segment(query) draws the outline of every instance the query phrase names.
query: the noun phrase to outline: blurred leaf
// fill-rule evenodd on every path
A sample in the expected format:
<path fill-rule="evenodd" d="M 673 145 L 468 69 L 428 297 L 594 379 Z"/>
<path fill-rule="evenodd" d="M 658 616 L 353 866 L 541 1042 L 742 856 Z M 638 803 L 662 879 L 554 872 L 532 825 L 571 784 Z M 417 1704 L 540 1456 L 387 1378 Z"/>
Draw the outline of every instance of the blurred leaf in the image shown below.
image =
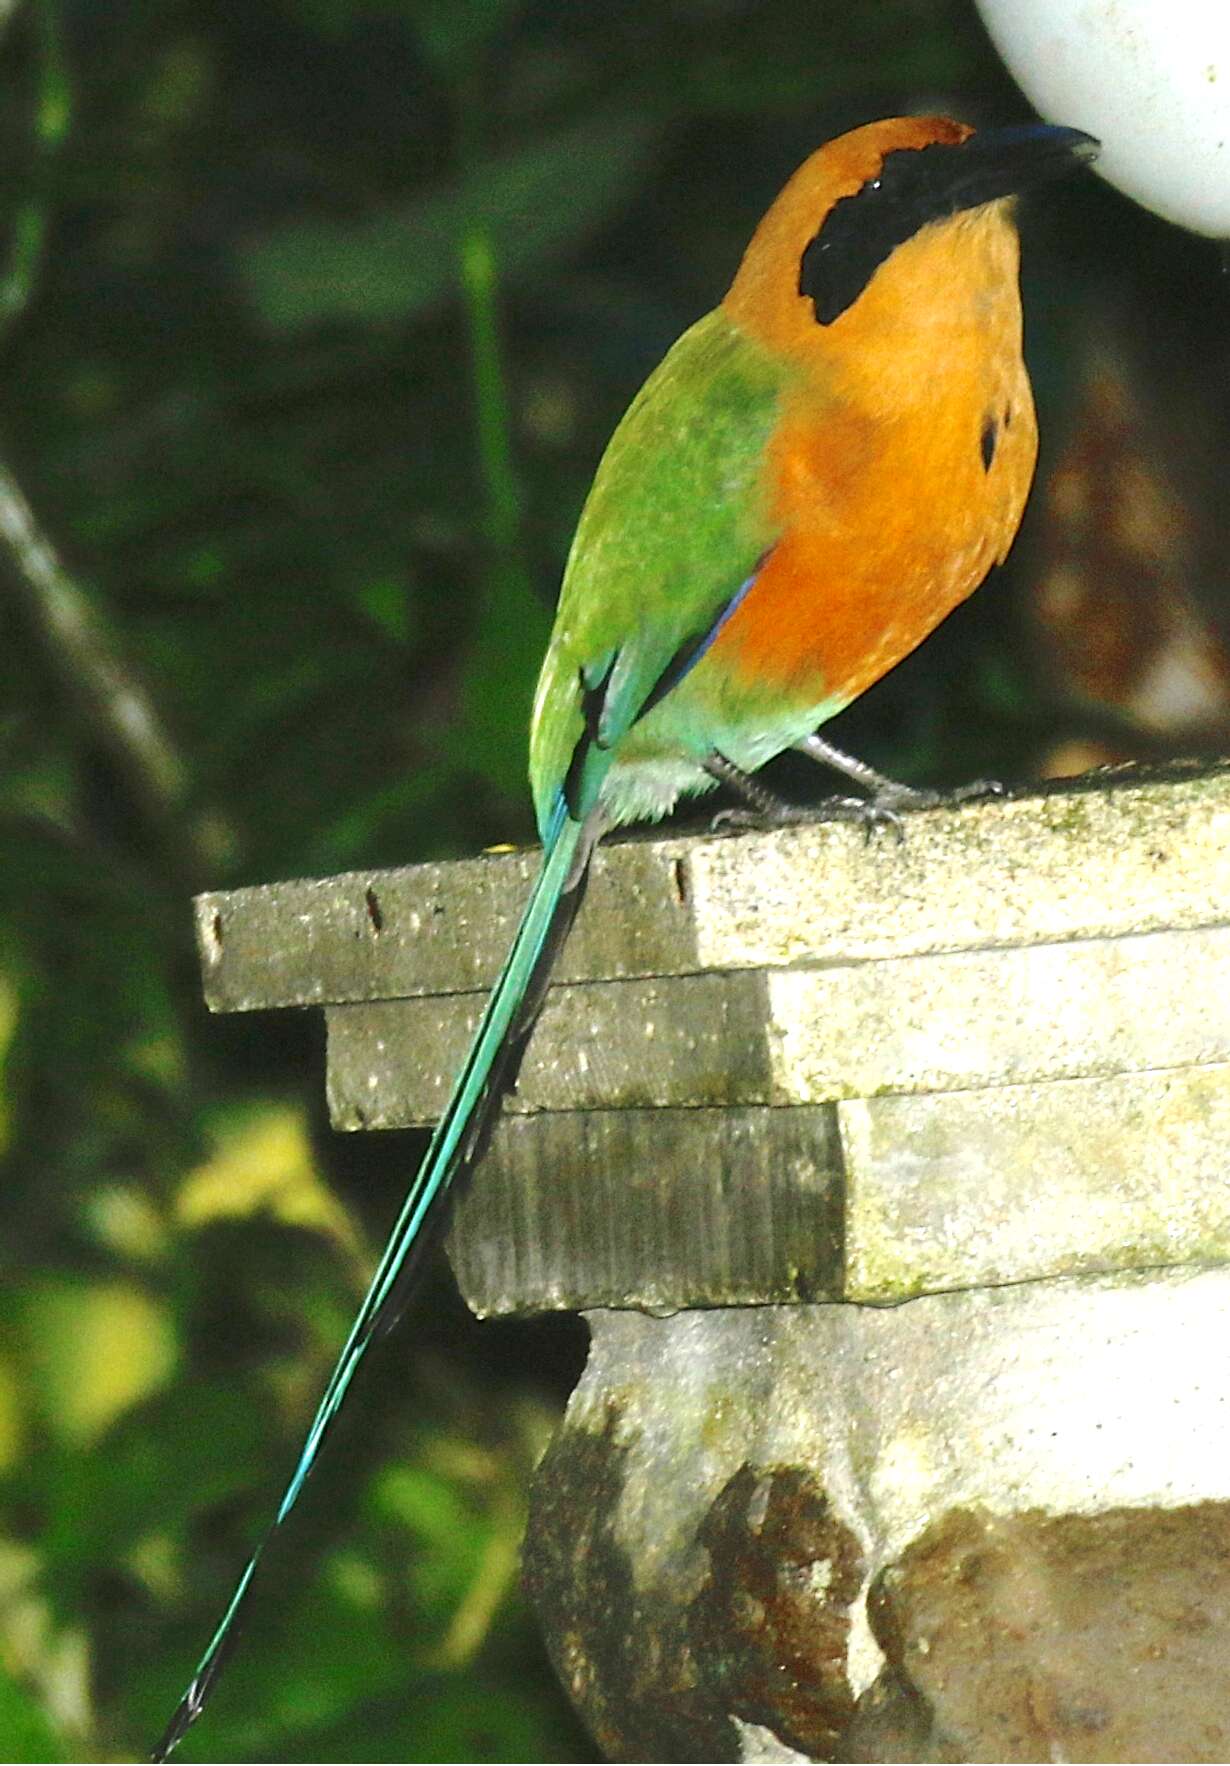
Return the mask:
<path fill-rule="evenodd" d="M 14 1362 L 6 1356 L 0 1358 L 0 1474 L 7 1472 L 19 1461 L 25 1431 L 19 1372 Z"/>
<path fill-rule="evenodd" d="M 9 1101 L 5 1073 L 5 1062 L 17 1025 L 19 1009 L 19 991 L 6 977 L 0 975 L 0 1155 L 4 1152 L 9 1140 L 11 1107 Z"/>
<path fill-rule="evenodd" d="M 456 1605 L 446 1631 L 429 1660 L 430 1665 L 457 1670 L 472 1662 L 485 1644 L 503 1602 L 516 1583 L 524 1524 L 524 1503 L 511 1493 L 491 1506 L 483 1550 L 462 1599 Z"/>
<path fill-rule="evenodd" d="M 470 62 L 483 43 L 517 11 L 520 0 L 407 0 L 403 0 L 413 20 L 417 34 L 426 51 L 443 74 L 454 76 Z"/>
<path fill-rule="evenodd" d="M 368 1495 L 373 1512 L 392 1520 L 414 1535 L 411 1578 L 424 1608 L 448 1615 L 443 1634 L 425 1637 L 415 1657 L 424 1667 L 455 1668 L 474 1658 L 486 1639 L 497 1612 L 515 1582 L 524 1517 L 524 1469 L 517 1454 L 479 1451 L 472 1440 L 441 1434 L 430 1443 L 429 1459 L 384 1468 L 373 1481 Z"/>
<path fill-rule="evenodd" d="M 0 1537 L 0 1757 L 13 1760 L 58 1760 L 66 1757 L 59 1735 L 64 1730 L 79 1737 L 88 1731 L 91 1715 L 89 1642 L 79 1625 L 58 1626 L 40 1584 L 41 1559 L 31 1550 Z M 41 1734 L 31 1726 L 27 1706 L 33 1702 L 42 1711 L 45 1726 Z M 18 1735 L 32 1751 L 19 1751 Z"/>
<path fill-rule="evenodd" d="M 59 1762 L 69 1758 L 53 1726 L 38 1703 L 0 1666 L 0 1760 L 10 1762 Z"/>
<path fill-rule="evenodd" d="M 648 119 L 607 113 L 508 152 L 429 192 L 412 209 L 345 226 L 320 220 L 289 223 L 240 250 L 240 267 L 261 318 L 275 330 L 300 330 L 332 319 L 371 324 L 420 316 L 453 294 L 457 283 L 460 245 L 467 227 L 487 230 L 502 274 L 513 278 L 571 247 L 606 221 L 628 195 L 655 127 Z"/>
<path fill-rule="evenodd" d="M 413 630 L 410 601 L 404 580 L 398 575 L 391 573 L 367 578 L 356 588 L 356 598 L 363 611 L 384 634 L 399 644 L 404 645 L 410 641 Z"/>
<path fill-rule="evenodd" d="M 60 1453 L 44 1486 L 52 1495 L 42 1538 L 50 1558 L 75 1572 L 103 1562 L 120 1563 L 136 1550 L 166 1551 L 166 1540 L 178 1538 L 189 1521 L 255 1483 L 266 1469 L 260 1456 L 269 1444 L 268 1409 L 254 1403 L 252 1386 L 232 1379 L 208 1381 L 197 1378 L 189 1390 L 177 1388 L 159 1395 L 118 1422 L 109 1435 L 105 1452 Z"/>
<path fill-rule="evenodd" d="M 87 1198 L 83 1212 L 86 1220 L 99 1242 L 123 1258 L 141 1262 L 152 1261 L 165 1253 L 168 1247 L 168 1236 L 164 1219 L 144 1192 L 132 1186 L 108 1185 L 97 1190 Z"/>
<path fill-rule="evenodd" d="M 377 1513 L 416 1533 L 427 1548 L 443 1548 L 450 1556 L 470 1535 L 473 1519 L 472 1510 L 449 1480 L 420 1465 L 398 1464 L 386 1468 L 373 1480 L 370 1499 Z"/>
<path fill-rule="evenodd" d="M 122 1282 L 79 1284 L 57 1279 L 34 1286 L 18 1299 L 27 1365 L 37 1386 L 49 1425 L 62 1440 L 83 1445 L 93 1442 L 117 1417 L 169 1380 L 177 1359 L 176 1333 L 166 1307 L 134 1284 Z"/>
<path fill-rule="evenodd" d="M 353 1254 L 358 1249 L 352 1224 L 344 1209 L 323 1182 L 314 1158 L 302 1109 L 291 1105 L 263 1103 L 232 1113 L 219 1130 L 214 1155 L 185 1176 L 174 1208 L 179 1224 L 192 1229 L 220 1219 L 241 1218 L 265 1210 L 282 1223 L 319 1232 Z"/>

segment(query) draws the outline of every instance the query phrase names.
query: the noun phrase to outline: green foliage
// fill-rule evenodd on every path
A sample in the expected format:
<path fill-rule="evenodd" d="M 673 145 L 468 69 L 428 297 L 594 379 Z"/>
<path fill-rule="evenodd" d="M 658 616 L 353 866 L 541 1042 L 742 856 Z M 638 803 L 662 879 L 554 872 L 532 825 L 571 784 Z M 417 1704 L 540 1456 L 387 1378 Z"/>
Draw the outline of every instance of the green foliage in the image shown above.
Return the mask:
<path fill-rule="evenodd" d="M 539 269 L 598 229 L 629 194 L 654 131 L 646 120 L 618 114 L 588 119 L 508 151 L 445 181 L 403 212 L 384 213 L 362 224 L 295 222 L 270 232 L 241 251 L 239 261 L 261 319 L 275 330 L 297 331 L 332 319 L 367 325 L 410 319 L 429 313 L 456 291 L 463 240 L 471 231 L 487 235 L 501 271 L 509 282 Z"/>
<path fill-rule="evenodd" d="M 56 1730 L 48 1716 L 35 1699 L 7 1672 L 0 1667 L 0 1760 L 17 1762 L 32 1761 L 52 1762 L 67 1759 Z"/>
<path fill-rule="evenodd" d="M 791 167 L 826 134 L 934 91 L 957 105 L 998 80 L 964 0 L 688 1 L 563 8 L 534 0 L 272 0 L 240 6 L 121 0 L 104 7 L 20 0 L 0 38 L 0 452 L 68 573 L 40 592 L 12 556 L 0 556 L 0 1136 L 4 1160 L 0 1353 L 0 1757 L 27 1760 L 142 1756 L 183 1688 L 294 1454 L 421 1142 L 414 1136 L 341 1143 L 322 1126 L 320 1039 L 302 1020 L 206 1020 L 190 933 L 191 890 L 464 852 L 532 830 L 524 774 L 526 713 L 563 558 L 599 450 L 644 373 L 726 283 L 755 218 Z M 183 1758 L 576 1760 L 592 1756 L 553 1681 L 515 1588 L 515 1554 L 530 1467 L 575 1367 L 549 1336 L 532 1366 L 500 1369 L 499 1331 L 476 1333 L 442 1277 L 355 1397 L 352 1431 L 321 1470 L 215 1706 L 184 1744 Z M 1022 671 L 1010 633 L 981 629 L 974 700 L 951 666 L 878 703 L 871 757 L 966 771 L 1012 770 Z"/>
<path fill-rule="evenodd" d="M 382 214 L 361 225 L 302 220 L 269 233 L 240 252 L 240 263 L 262 321 L 279 330 L 298 330 L 333 319 L 372 325 L 429 314 L 457 289 L 462 241 L 472 229 L 487 234 L 501 270 L 509 281 L 542 267 L 603 224 L 631 187 L 650 139 L 650 125 L 630 117 L 596 117 L 516 148 L 443 183 L 400 214 Z"/>

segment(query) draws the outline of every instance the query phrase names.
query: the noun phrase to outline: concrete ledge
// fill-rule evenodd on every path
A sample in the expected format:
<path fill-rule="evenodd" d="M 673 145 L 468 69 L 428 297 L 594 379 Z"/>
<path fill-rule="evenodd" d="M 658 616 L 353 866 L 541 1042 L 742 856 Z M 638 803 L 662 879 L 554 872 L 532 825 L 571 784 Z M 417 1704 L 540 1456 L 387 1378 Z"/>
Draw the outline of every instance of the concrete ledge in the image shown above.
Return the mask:
<path fill-rule="evenodd" d="M 1090 778 L 1070 787 L 909 815 L 903 842 L 834 823 L 723 837 L 633 839 L 600 852 L 590 894 L 481 1172 L 459 1207 L 450 1246 L 465 1296 L 478 1313 L 589 1306 L 688 1307 L 841 1299 L 880 1304 L 926 1293 L 1122 1269 L 1230 1262 L 1230 767 Z M 433 1121 L 440 1112 L 537 861 L 527 853 L 201 897 L 197 917 L 210 1000 L 217 1010 L 309 1002 L 327 1004 L 329 1108 L 339 1128 L 395 1128 Z"/>
<path fill-rule="evenodd" d="M 843 1294 L 848 1298 L 879 1302 L 923 1293 L 1019 1282 L 1060 1274 L 1230 1262 L 1230 1066 L 1223 1064 L 990 1090 L 848 1101 L 839 1106 L 845 1185 Z"/>
<path fill-rule="evenodd" d="M 689 838 L 626 839 L 600 848 L 587 901 L 558 971 L 560 982 L 684 974 L 705 970 L 875 960 L 934 951 L 1047 942 L 1224 923 L 1230 860 L 1230 768 L 1149 775 L 1133 770 L 1088 777 L 1037 793 L 918 812 L 906 817 L 907 839 L 868 841 L 850 824 L 822 822 L 774 832 Z M 486 988 L 497 972 L 538 859 L 531 851 L 449 863 L 207 894 L 197 898 L 196 919 L 208 1004 L 218 1012 L 474 991 Z"/>
<path fill-rule="evenodd" d="M 509 1109 L 522 1112 L 738 1104 L 793 1105 L 891 1093 L 949 1091 L 1230 1060 L 1230 926 L 936 955 L 845 965 L 759 970 L 555 986 L 535 1031 Z M 337 1128 L 388 1128 L 430 1124 L 438 1118 L 481 1012 L 484 995 L 465 995 L 335 1007 L 328 1011 L 330 1108 Z"/>
<path fill-rule="evenodd" d="M 830 1298 L 882 1305 L 925 1294 L 1080 1273 L 1230 1263 L 1230 1064 L 958 1092 L 847 1100 L 835 1106 L 616 1110 L 510 1117 L 499 1125 L 481 1174 L 459 1204 L 449 1246 L 462 1292 L 479 1315 L 585 1306 L 694 1307 Z"/>

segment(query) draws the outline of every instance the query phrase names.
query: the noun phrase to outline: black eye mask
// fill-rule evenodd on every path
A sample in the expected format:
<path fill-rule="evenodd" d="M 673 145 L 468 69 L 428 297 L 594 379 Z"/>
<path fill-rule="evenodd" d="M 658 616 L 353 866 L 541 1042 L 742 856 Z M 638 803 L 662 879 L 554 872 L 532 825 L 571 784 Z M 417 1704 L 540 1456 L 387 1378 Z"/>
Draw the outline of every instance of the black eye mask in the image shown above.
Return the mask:
<path fill-rule="evenodd" d="M 798 292 L 813 301 L 817 323 L 828 326 L 853 304 L 891 252 L 931 222 L 1004 198 L 1077 168 L 1095 155 L 1099 143 L 1081 131 L 1041 124 L 979 131 L 960 144 L 935 143 L 919 148 L 900 148 L 886 154 L 878 172 L 853 194 L 837 201 L 801 256 Z"/>

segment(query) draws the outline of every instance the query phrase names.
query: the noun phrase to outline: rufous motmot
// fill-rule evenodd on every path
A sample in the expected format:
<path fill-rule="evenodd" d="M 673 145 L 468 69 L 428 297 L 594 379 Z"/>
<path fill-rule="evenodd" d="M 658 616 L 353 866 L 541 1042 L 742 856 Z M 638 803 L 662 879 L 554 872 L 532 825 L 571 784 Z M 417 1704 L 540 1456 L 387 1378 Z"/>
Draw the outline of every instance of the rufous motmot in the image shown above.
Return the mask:
<path fill-rule="evenodd" d="M 681 337 L 635 398 L 604 453 L 579 521 L 535 698 L 530 737 L 530 775 L 543 849 L 542 866 L 474 1040 L 327 1387 L 272 1525 L 252 1559 L 153 1757 L 165 1758 L 201 1710 L 229 1654 L 265 1543 L 292 1511 L 368 1347 L 397 1321 L 422 1250 L 438 1236 L 452 1184 L 475 1164 L 543 998 L 551 964 L 573 922 L 596 839 L 610 827 L 665 816 L 682 795 L 709 791 L 720 778 L 748 790 L 748 776 L 784 749 L 798 746 L 873 788 L 872 811 L 913 797 L 825 742 L 816 730 L 901 660 L 1003 559 L 1017 530 L 1034 470 L 1038 433 L 1023 352 L 1013 195 L 1089 159 L 1098 144 L 1080 131 L 1041 125 L 979 130 L 936 116 L 890 119 L 861 127 L 821 147 L 791 178 L 757 228 L 725 300 Z"/>

